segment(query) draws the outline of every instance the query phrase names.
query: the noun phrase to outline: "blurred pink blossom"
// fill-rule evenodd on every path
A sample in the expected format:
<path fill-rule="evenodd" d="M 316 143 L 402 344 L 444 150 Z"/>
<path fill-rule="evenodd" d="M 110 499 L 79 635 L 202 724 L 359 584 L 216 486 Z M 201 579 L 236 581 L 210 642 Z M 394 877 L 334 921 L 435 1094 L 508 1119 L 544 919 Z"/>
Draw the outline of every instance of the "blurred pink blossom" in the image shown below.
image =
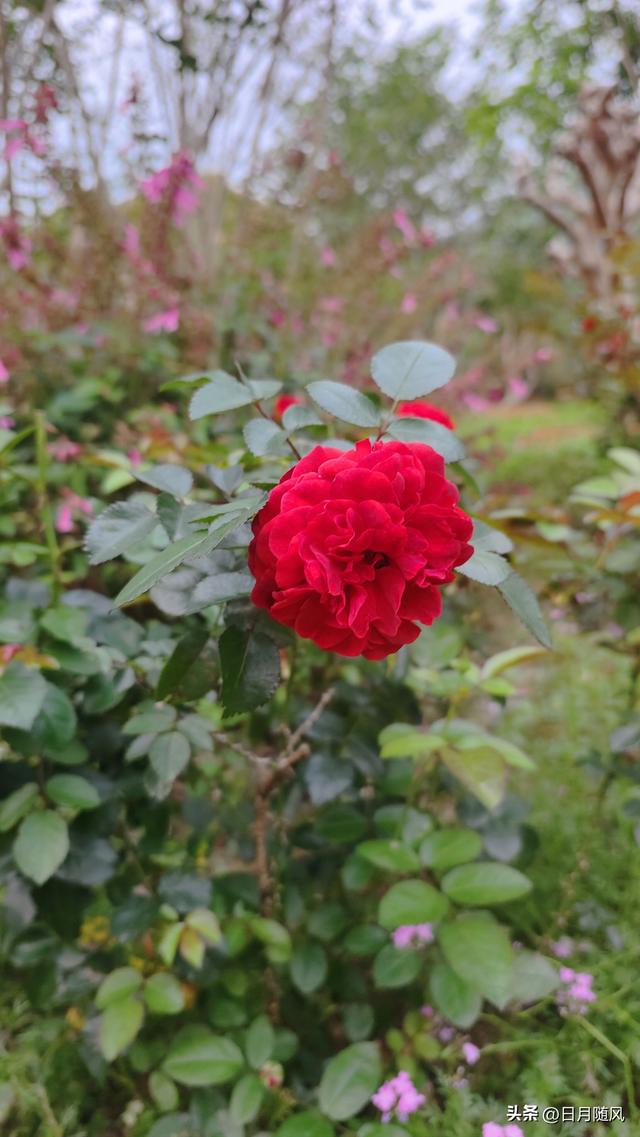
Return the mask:
<path fill-rule="evenodd" d="M 182 225 L 187 215 L 195 211 L 200 203 L 200 193 L 204 186 L 203 180 L 197 173 L 192 159 L 186 151 L 179 151 L 173 156 L 169 165 L 157 171 L 144 180 L 140 186 L 142 194 L 153 204 L 161 204 L 168 208 L 169 214 L 176 225 Z"/>
<path fill-rule="evenodd" d="M 399 207 L 393 211 L 392 217 L 395 226 L 401 233 L 407 243 L 412 244 L 416 239 L 416 230 L 408 215 L 407 210 L 403 207 Z"/>
<path fill-rule="evenodd" d="M 551 952 L 559 959 L 567 959 L 574 951 L 574 945 L 572 940 L 567 936 L 563 936 L 557 941 L 551 944 Z"/>
<path fill-rule="evenodd" d="M 15 425 L 15 421 L 12 416 L 6 415 L 0 415 L 0 429 L 9 430 L 13 429 Z"/>
<path fill-rule="evenodd" d="M 549 363 L 554 357 L 554 352 L 552 348 L 547 346 L 543 346 L 534 352 L 533 361 L 536 363 Z"/>
<path fill-rule="evenodd" d="M 527 399 L 531 391 L 530 386 L 524 378 L 516 375 L 508 378 L 508 387 L 512 402 L 521 402 Z"/>
<path fill-rule="evenodd" d="M 468 1065 L 475 1065 L 481 1057 L 481 1051 L 473 1042 L 468 1041 L 462 1044 L 462 1051 L 464 1058 Z"/>
<path fill-rule="evenodd" d="M 590 1004 L 596 1001 L 596 995 L 592 988 L 593 980 L 593 975 L 585 972 L 576 972 L 571 968 L 564 966 L 559 971 L 560 982 L 565 986 L 557 992 L 556 1000 L 558 1007 L 562 1010 L 577 1014 L 584 1013 Z"/>
<path fill-rule="evenodd" d="M 385 1124 L 395 1115 L 402 1124 L 426 1102 L 426 1096 L 418 1091 L 407 1072 L 401 1071 L 398 1075 L 382 1084 L 371 1099 L 372 1104 L 382 1113 L 382 1120 Z"/>
<path fill-rule="evenodd" d="M 334 250 L 330 246 L 326 246 L 321 250 L 320 257 L 320 262 L 325 267 L 334 267 L 336 263 L 336 255 Z"/>
<path fill-rule="evenodd" d="M 48 444 L 47 449 L 48 453 L 56 460 L 64 463 L 73 459 L 81 453 L 82 447 L 77 443 L 64 436 Z"/>
<path fill-rule="evenodd" d="M 179 324 L 179 309 L 175 305 L 174 307 L 164 310 L 155 314 L 143 321 L 142 327 L 145 332 L 152 333 L 166 332 L 171 333 L 177 331 Z"/>
<path fill-rule="evenodd" d="M 81 497 L 71 490 L 63 489 L 63 502 L 58 506 L 55 519 L 55 528 L 60 533 L 66 534 L 74 531 L 76 527 L 76 520 L 79 515 L 91 516 L 93 512 L 93 506 L 90 500 Z"/>
<path fill-rule="evenodd" d="M 127 456 L 130 462 L 133 466 L 137 466 L 141 464 L 142 460 L 142 454 L 138 448 L 132 448 L 127 452 Z"/>
<path fill-rule="evenodd" d="M 498 331 L 498 324 L 492 317 L 480 314 L 473 322 L 475 327 L 487 334 L 491 334 Z"/>
<path fill-rule="evenodd" d="M 0 384 L 6 384 L 10 378 L 10 374 L 4 362 L 0 358 Z"/>
<path fill-rule="evenodd" d="M 31 242 L 20 230 L 16 216 L 12 214 L 0 220 L 0 238 L 5 248 L 7 258 L 14 271 L 20 271 L 29 263 L 32 246 Z"/>
<path fill-rule="evenodd" d="M 398 927 L 392 934 L 392 942 L 396 948 L 407 948 L 432 943 L 434 939 L 433 927 L 429 922 L 416 925 L 407 925 Z"/>
<path fill-rule="evenodd" d="M 407 292 L 404 296 L 401 302 L 401 311 L 406 314 L 412 314 L 417 309 L 417 298 L 415 292 Z"/>

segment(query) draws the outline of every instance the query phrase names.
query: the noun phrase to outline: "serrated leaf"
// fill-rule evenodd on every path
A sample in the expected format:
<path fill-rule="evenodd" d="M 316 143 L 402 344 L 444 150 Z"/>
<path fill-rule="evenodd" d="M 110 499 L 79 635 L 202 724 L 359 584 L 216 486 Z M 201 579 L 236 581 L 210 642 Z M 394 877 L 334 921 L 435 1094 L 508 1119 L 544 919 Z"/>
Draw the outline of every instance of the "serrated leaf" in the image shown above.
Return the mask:
<path fill-rule="evenodd" d="M 249 595 L 255 583 L 254 579 L 249 573 L 237 571 L 238 572 L 224 572 L 218 573 L 214 576 L 206 577 L 197 584 L 192 595 L 193 603 L 204 607 L 225 602 Z"/>
<path fill-rule="evenodd" d="M 149 561 L 120 592 L 114 601 L 114 606 L 120 607 L 136 599 L 173 571 L 188 557 L 206 556 L 216 548 L 228 534 L 251 515 L 255 506 L 253 501 L 250 506 L 239 507 L 230 515 L 226 514 L 212 523 L 208 531 L 191 534 L 175 542 Z"/>
<path fill-rule="evenodd" d="M 100 1048 L 106 1060 L 110 1063 L 131 1044 L 137 1035 L 142 1025 L 144 1017 L 144 1010 L 142 1005 L 136 998 L 127 998 L 116 1002 L 107 1007 L 101 1018 L 99 1034 Z"/>
<path fill-rule="evenodd" d="M 94 786 L 86 779 L 78 775 L 66 774 L 56 774 L 46 782 L 46 792 L 49 798 L 57 805 L 79 811 L 96 809 L 100 804 L 100 797 Z"/>
<path fill-rule="evenodd" d="M 545 648 L 552 649 L 553 643 L 537 600 L 534 594 L 522 577 L 512 570 L 508 577 L 499 584 L 499 591 L 511 609 L 524 625 Z"/>
<path fill-rule="evenodd" d="M 504 582 L 511 573 L 512 569 L 508 562 L 496 553 L 476 550 L 470 559 L 463 564 L 458 566 L 455 571 L 477 582 L 487 585 L 497 586 Z"/>
<path fill-rule="evenodd" d="M 333 1120 L 342 1121 L 352 1117 L 362 1110 L 378 1087 L 381 1076 L 381 1062 L 377 1045 L 368 1041 L 350 1045 L 328 1061 L 318 1089 L 318 1098 L 321 1112 Z"/>
<path fill-rule="evenodd" d="M 59 815 L 51 810 L 29 814 L 22 822 L 13 845 L 13 855 L 17 865 L 22 873 L 40 886 L 53 875 L 65 859 L 69 850 L 69 838 L 67 825 Z"/>
<path fill-rule="evenodd" d="M 226 629 L 219 641 L 220 660 L 222 673 L 222 701 L 226 714 L 231 715 L 253 710 L 267 702 L 274 693 L 280 681 L 280 659 L 277 645 L 263 633 L 246 631 L 234 625 Z"/>
<path fill-rule="evenodd" d="M 328 380 L 321 380 L 310 383 L 307 388 L 307 392 L 313 400 L 323 411 L 345 422 L 365 428 L 375 428 L 379 425 L 380 417 L 379 413 L 373 402 L 359 391 L 344 384 Z"/>
<path fill-rule="evenodd" d="M 453 376 L 455 369 L 455 361 L 451 355 L 439 346 L 425 341 L 400 341 L 387 346 L 374 355 L 371 362 L 371 374 L 380 390 L 394 400 L 412 400 L 423 396 L 445 385 Z"/>
<path fill-rule="evenodd" d="M 103 563 L 140 544 L 153 530 L 157 524 L 157 516 L 143 504 L 130 501 L 122 501 L 110 505 L 90 523 L 85 536 L 85 546 L 91 564 Z"/>
<path fill-rule="evenodd" d="M 0 725 L 16 728 L 22 730 L 30 730 L 42 706 L 48 690 L 48 685 L 39 672 L 28 668 L 21 663 L 11 662 L 0 677 Z"/>
<path fill-rule="evenodd" d="M 189 407 L 189 416 L 192 420 L 196 420 L 207 415 L 221 413 L 249 405 L 257 398 L 249 387 L 223 372 L 218 372 L 213 381 L 199 388 L 192 397 Z"/>
<path fill-rule="evenodd" d="M 505 533 L 488 525 L 479 519 L 473 519 L 473 534 L 470 542 L 475 550 L 503 554 L 511 552 L 513 548 L 513 542 Z"/>
<path fill-rule="evenodd" d="M 200 655 L 209 637 L 208 631 L 203 628 L 198 628 L 186 632 L 178 641 L 163 667 L 156 688 L 157 699 L 163 699 L 173 694 L 180 685 L 186 675 Z"/>
<path fill-rule="evenodd" d="M 397 440 L 408 442 L 418 442 L 428 445 L 438 452 L 446 462 L 454 462 L 463 459 L 467 453 L 463 444 L 452 431 L 441 424 L 421 418 L 409 416 L 404 416 L 392 421 L 387 429 L 386 434 Z"/>
<path fill-rule="evenodd" d="M 256 418 L 249 421 L 243 428 L 243 437 L 248 448 L 256 456 L 260 457 L 270 454 L 282 452 L 282 446 L 286 439 L 285 433 L 275 422 L 262 418 Z"/>
<path fill-rule="evenodd" d="M 193 484 L 193 477 L 189 470 L 172 463 L 164 463 L 142 471 L 134 471 L 134 475 L 138 481 L 176 497 L 183 498 L 189 494 Z"/>

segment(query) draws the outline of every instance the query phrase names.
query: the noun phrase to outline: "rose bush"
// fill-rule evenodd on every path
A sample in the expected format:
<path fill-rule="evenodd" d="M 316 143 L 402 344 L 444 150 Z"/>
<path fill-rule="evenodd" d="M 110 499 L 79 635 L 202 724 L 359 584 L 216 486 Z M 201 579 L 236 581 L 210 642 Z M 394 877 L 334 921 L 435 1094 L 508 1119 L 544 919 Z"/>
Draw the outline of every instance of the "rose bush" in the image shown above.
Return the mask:
<path fill-rule="evenodd" d="M 458 489 L 445 476 L 443 458 L 430 447 L 419 443 L 363 441 L 347 453 L 319 445 L 285 474 L 254 521 L 248 564 L 256 580 L 251 600 L 304 638 L 342 655 L 381 659 L 416 639 L 420 632 L 419 624 L 430 625 L 442 613 L 440 587 L 453 579 L 453 569 L 471 558 L 472 520 L 458 506 Z"/>

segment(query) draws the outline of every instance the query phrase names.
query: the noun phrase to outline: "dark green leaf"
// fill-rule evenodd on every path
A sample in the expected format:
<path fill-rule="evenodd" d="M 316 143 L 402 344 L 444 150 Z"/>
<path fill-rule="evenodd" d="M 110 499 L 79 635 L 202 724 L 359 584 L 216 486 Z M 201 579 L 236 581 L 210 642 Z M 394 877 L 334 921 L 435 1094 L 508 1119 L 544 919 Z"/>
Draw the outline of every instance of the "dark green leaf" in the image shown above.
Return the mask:
<path fill-rule="evenodd" d="M 436 1008 L 451 1022 L 460 1029 L 468 1029 L 477 1019 L 482 1007 L 482 994 L 463 979 L 445 962 L 435 964 L 430 977 L 430 991 Z"/>
<path fill-rule="evenodd" d="M 453 970 L 473 988 L 480 992 L 501 1010 L 511 998 L 513 959 L 512 950 L 505 930 L 487 913 L 470 913 L 459 916 L 455 921 L 442 925 L 439 931 L 439 940 L 446 959 Z"/>
<path fill-rule="evenodd" d="M 157 517 L 144 505 L 131 501 L 121 501 L 108 506 L 88 527 L 85 537 L 85 546 L 91 564 L 99 564 L 105 562 L 138 545 L 151 533 L 157 524 Z"/>
<path fill-rule="evenodd" d="M 164 665 L 157 683 L 156 692 L 158 699 L 163 699 L 174 693 L 202 651 L 208 639 L 208 631 L 203 627 L 186 632 L 178 641 L 173 651 Z"/>
<path fill-rule="evenodd" d="M 489 906 L 495 904 L 508 902 L 524 895 L 531 890 L 531 881 L 512 866 L 489 862 L 478 862 L 474 864 L 464 864 L 452 869 L 446 874 L 441 883 L 442 889 L 455 903 L 470 906 Z"/>
<path fill-rule="evenodd" d="M 522 577 L 512 571 L 507 578 L 500 583 L 499 589 L 504 599 L 524 625 L 545 648 L 552 649 L 553 645 L 550 634 L 545 622 L 536 597 Z"/>
<path fill-rule="evenodd" d="M 378 1047 L 375 1043 L 363 1042 L 351 1045 L 329 1060 L 325 1068 L 318 1091 L 319 1104 L 322 1112 L 333 1120 L 345 1120 L 359 1113 L 368 1102 L 380 1083 L 381 1073 L 381 1063 Z"/>
<path fill-rule="evenodd" d="M 448 900 L 430 884 L 418 879 L 399 882 L 391 887 L 381 899 L 378 910 L 378 922 L 389 931 L 403 925 L 414 925 L 441 919 L 447 912 L 449 905 Z"/>
<path fill-rule="evenodd" d="M 21 872 L 39 885 L 49 879 L 64 860 L 69 850 L 69 839 L 67 825 L 59 815 L 51 810 L 31 814 L 23 820 L 13 845 L 13 856 Z"/>
<path fill-rule="evenodd" d="M 223 1084 L 233 1079 L 241 1071 L 243 1064 L 241 1051 L 231 1039 L 215 1035 L 202 1026 L 185 1027 L 172 1041 L 164 1066 L 165 1072 L 176 1081 L 186 1086 L 206 1086 Z"/>
<path fill-rule="evenodd" d="M 405 949 L 397 949 L 391 944 L 387 944 L 381 950 L 376 957 L 373 964 L 373 977 L 375 986 L 379 989 L 392 989 L 404 987 L 414 981 L 420 972 L 422 961 L 420 954 L 416 951 Z"/>
<path fill-rule="evenodd" d="M 47 694 L 47 684 L 39 672 L 28 668 L 19 663 L 11 662 L 0 677 L 0 724 L 26 731 L 31 729 Z"/>
<path fill-rule="evenodd" d="M 84 778 L 76 775 L 68 774 L 58 774 L 49 779 L 46 784 L 46 792 L 48 796 L 55 804 L 78 811 L 96 809 L 100 804 L 100 797 L 94 786 Z"/>
<path fill-rule="evenodd" d="M 233 625 L 226 629 L 219 641 L 220 660 L 222 673 L 222 701 L 226 714 L 232 715 L 256 709 L 268 701 L 274 693 L 280 681 L 280 659 L 277 645 L 265 634 L 258 632 L 250 632 Z"/>
<path fill-rule="evenodd" d="M 291 977 L 294 985 L 302 994 L 309 994 L 319 988 L 326 979 L 328 968 L 326 953 L 320 944 L 312 942 L 295 947 L 290 962 Z"/>

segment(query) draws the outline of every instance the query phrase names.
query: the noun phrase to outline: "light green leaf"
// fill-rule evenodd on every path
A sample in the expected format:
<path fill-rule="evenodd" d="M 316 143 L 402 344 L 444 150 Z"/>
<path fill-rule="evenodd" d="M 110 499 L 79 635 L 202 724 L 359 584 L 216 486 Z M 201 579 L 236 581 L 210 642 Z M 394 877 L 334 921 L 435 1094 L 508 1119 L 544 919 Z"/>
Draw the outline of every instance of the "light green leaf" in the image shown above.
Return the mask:
<path fill-rule="evenodd" d="M 281 454 L 286 438 L 285 432 L 275 422 L 262 418 L 256 418 L 249 421 L 243 428 L 243 436 L 248 449 L 259 458 L 268 454 Z"/>
<path fill-rule="evenodd" d="M 509 902 L 524 895 L 530 891 L 532 886 L 530 880 L 512 866 L 490 862 L 476 862 L 478 863 L 461 865 L 452 869 L 446 874 L 441 883 L 442 890 L 457 904 L 477 907 Z"/>
<path fill-rule="evenodd" d="M 442 761 L 470 792 L 490 810 L 494 809 L 503 799 L 506 785 L 506 773 L 504 761 L 496 751 L 483 741 L 470 739 L 466 745 L 457 744 L 456 748 L 449 746 L 442 749 L 441 754 Z"/>
<path fill-rule="evenodd" d="M 91 564 L 103 563 L 140 544 L 153 530 L 157 524 L 157 516 L 144 505 L 131 501 L 120 501 L 108 506 L 90 523 L 85 536 L 85 546 Z"/>
<path fill-rule="evenodd" d="M 389 931 L 403 925 L 411 925 L 440 920 L 447 912 L 449 905 L 448 900 L 433 886 L 421 880 L 415 879 L 396 883 L 385 893 L 380 902 L 378 910 L 378 923 Z"/>
<path fill-rule="evenodd" d="M 170 973 L 158 972 L 150 977 L 145 984 L 143 995 L 145 1003 L 151 1012 L 158 1014 L 169 1015 L 176 1014 L 183 1010 L 185 1005 L 185 997 L 180 982 Z"/>
<path fill-rule="evenodd" d="M 282 423 L 287 433 L 291 433 L 297 430 L 311 426 L 322 425 L 322 419 L 318 416 L 316 412 L 304 406 L 296 405 L 292 405 L 286 409 L 282 417 Z"/>
<path fill-rule="evenodd" d="M 471 558 L 463 564 L 458 566 L 455 571 L 485 585 L 499 586 L 511 574 L 512 570 L 508 562 L 499 555 L 495 553 L 476 549 Z"/>
<path fill-rule="evenodd" d="M 396 840 L 385 840 L 379 839 L 364 842 L 358 845 L 356 850 L 358 855 L 378 868 L 391 872 L 402 873 L 417 871 L 420 867 L 420 861 L 414 850 Z"/>
<path fill-rule="evenodd" d="M 487 913 L 468 913 L 460 916 L 452 922 L 441 925 L 438 933 L 440 944 L 447 961 L 456 974 L 496 1005 L 499 1009 L 503 1009 L 511 997 L 513 960 L 512 950 L 505 930 Z"/>
<path fill-rule="evenodd" d="M 193 421 L 208 415 L 221 413 L 249 405 L 257 398 L 249 387 L 223 372 L 218 372 L 213 381 L 199 388 L 192 397 L 189 407 L 189 416 Z"/>
<path fill-rule="evenodd" d="M 144 1017 L 144 1010 L 142 1005 L 136 998 L 126 998 L 113 1003 L 107 1007 L 101 1018 L 99 1034 L 100 1048 L 104 1057 L 108 1062 L 112 1061 L 128 1047 L 137 1035 L 142 1025 Z"/>
<path fill-rule="evenodd" d="M 408 442 L 418 442 L 428 445 L 438 452 L 446 462 L 454 462 L 463 459 L 466 455 L 466 450 L 463 444 L 453 431 L 439 423 L 421 418 L 410 416 L 404 416 L 398 419 L 393 420 L 387 429 L 386 434 L 397 440 Z"/>
<path fill-rule="evenodd" d="M 558 968 L 551 960 L 536 952 L 523 950 L 514 953 L 512 980 L 511 1001 L 523 1004 L 529 1004 L 544 998 L 555 990 L 559 985 L 559 979 Z"/>
<path fill-rule="evenodd" d="M 290 962 L 290 971 L 293 984 L 302 994 L 309 994 L 319 988 L 326 979 L 328 968 L 326 952 L 322 946 L 315 942 L 309 942 L 295 947 Z"/>
<path fill-rule="evenodd" d="M 470 542 L 476 551 L 491 552 L 502 554 L 511 552 L 513 548 L 513 543 L 509 537 L 499 529 L 495 529 L 479 519 L 473 519 L 473 534 Z"/>
<path fill-rule="evenodd" d="M 277 1130 L 274 1137 L 335 1137 L 335 1130 L 326 1119 L 311 1111 L 305 1111 L 289 1117 Z"/>
<path fill-rule="evenodd" d="M 394 989 L 406 986 L 416 979 L 421 969 L 422 961 L 420 954 L 416 951 L 405 949 L 398 949 L 391 944 L 387 944 L 378 953 L 373 963 L 373 977 L 376 988 L 381 989 Z"/>
<path fill-rule="evenodd" d="M 379 413 L 373 402 L 359 391 L 344 384 L 326 380 L 311 382 L 307 388 L 308 393 L 313 400 L 323 411 L 343 421 L 360 427 L 374 429 L 379 425 L 380 417 Z"/>
<path fill-rule="evenodd" d="M 471 829 L 457 828 L 438 830 L 426 835 L 420 846 L 420 859 L 422 864 L 437 871 L 443 871 L 456 865 L 475 860 L 482 848 L 482 841 L 478 833 Z"/>
<path fill-rule="evenodd" d="M 368 1041 L 350 1045 L 327 1062 L 317 1093 L 321 1112 L 333 1120 L 342 1121 L 354 1116 L 362 1110 L 378 1087 L 381 1077 L 381 1062 L 377 1045 Z"/>
<path fill-rule="evenodd" d="M 49 798 L 57 805 L 78 811 L 83 810 L 90 810 L 96 808 L 100 805 L 100 797 L 94 786 L 85 778 L 70 774 L 58 774 L 49 779 L 46 784 L 46 791 Z"/>
<path fill-rule="evenodd" d="M 188 763 L 191 752 L 189 743 L 183 734 L 178 731 L 170 731 L 155 738 L 150 747 L 149 754 L 150 762 L 159 779 L 165 783 L 171 782 L 181 773 Z"/>
<path fill-rule="evenodd" d="M 252 1073 L 246 1073 L 235 1085 L 231 1095 L 230 1104 L 230 1115 L 233 1121 L 240 1126 L 248 1124 L 257 1117 L 266 1092 L 263 1084 L 258 1076 Z"/>
<path fill-rule="evenodd" d="M 525 626 L 545 648 L 552 649 L 553 645 L 550 634 L 545 622 L 536 597 L 522 577 L 512 571 L 507 578 L 499 584 L 499 591 L 512 610 Z"/>
<path fill-rule="evenodd" d="M 173 1040 L 170 1046 L 168 1055 L 163 1065 L 164 1071 L 178 1083 L 189 1086 L 206 1086 L 223 1084 L 234 1079 L 243 1067 L 243 1059 L 241 1051 L 231 1039 L 215 1035 L 203 1026 L 186 1027 Z"/>
<path fill-rule="evenodd" d="M 482 994 L 463 979 L 445 962 L 439 962 L 433 968 L 430 978 L 430 993 L 436 1008 L 451 1022 L 460 1029 L 468 1029 L 478 1018 L 482 1005 Z"/>
<path fill-rule="evenodd" d="M 163 463 L 146 470 L 133 472 L 138 481 L 179 498 L 185 498 L 189 493 L 193 484 L 193 477 L 189 470 L 172 463 Z"/>
<path fill-rule="evenodd" d="M 381 748 L 381 755 L 383 759 L 408 757 L 415 758 L 432 753 L 444 744 L 444 739 L 436 734 L 428 734 L 412 726 L 398 723 L 394 723 L 383 729 L 379 736 L 379 741 Z"/>
<path fill-rule="evenodd" d="M 258 1069 L 272 1057 L 275 1045 L 275 1034 L 274 1029 L 267 1015 L 260 1015 L 253 1020 L 247 1031 L 245 1045 L 245 1051 L 249 1065 L 254 1069 Z"/>
<path fill-rule="evenodd" d="M 7 832 L 25 816 L 37 800 L 39 791 L 36 783 L 28 782 L 7 796 L 0 804 L 0 832 Z"/>
<path fill-rule="evenodd" d="M 142 977 L 139 971 L 132 967 L 119 967 L 112 972 L 101 982 L 96 995 L 96 1007 L 100 1010 L 104 1010 L 111 1005 L 123 999 L 127 999 L 142 986 Z"/>
<path fill-rule="evenodd" d="M 19 663 L 11 662 L 0 677 L 0 725 L 16 728 L 22 730 L 30 730 L 43 704 L 48 688 L 47 684 L 39 672 L 28 668 Z"/>
<path fill-rule="evenodd" d="M 380 390 L 395 401 L 416 399 L 444 386 L 453 376 L 455 369 L 455 361 L 451 355 L 439 346 L 425 341 L 400 341 L 387 346 L 374 355 L 371 362 L 371 374 Z"/>
<path fill-rule="evenodd" d="M 13 845 L 13 856 L 21 872 L 40 886 L 53 875 L 65 859 L 69 850 L 69 839 L 67 825 L 59 815 L 51 810 L 29 814 L 22 822 Z"/>

